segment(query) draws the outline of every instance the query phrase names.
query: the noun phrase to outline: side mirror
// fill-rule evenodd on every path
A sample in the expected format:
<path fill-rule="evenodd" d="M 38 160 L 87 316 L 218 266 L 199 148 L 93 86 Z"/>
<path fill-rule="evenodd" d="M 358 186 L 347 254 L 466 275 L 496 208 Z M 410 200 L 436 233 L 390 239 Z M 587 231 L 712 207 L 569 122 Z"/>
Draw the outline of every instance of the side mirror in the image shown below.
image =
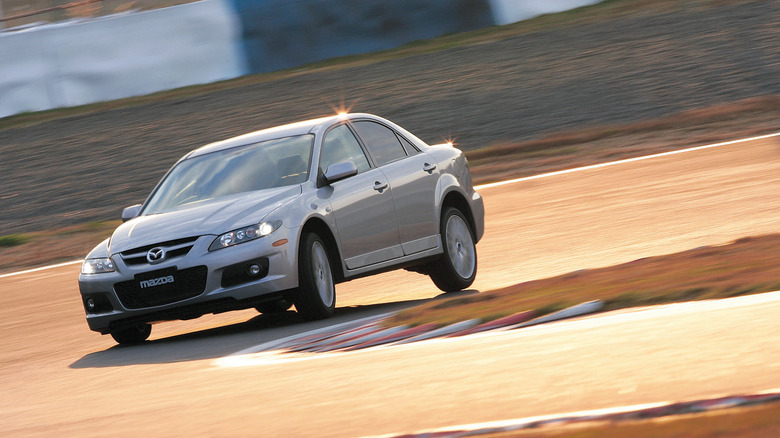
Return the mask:
<path fill-rule="evenodd" d="M 343 179 L 356 175 L 358 172 L 357 168 L 354 163 L 350 162 L 343 162 L 330 165 L 325 172 L 324 177 L 326 182 L 330 184 Z"/>
<path fill-rule="evenodd" d="M 123 209 L 121 218 L 123 222 L 125 222 L 138 216 L 138 212 L 139 213 L 142 206 L 141 204 L 137 204 Z"/>

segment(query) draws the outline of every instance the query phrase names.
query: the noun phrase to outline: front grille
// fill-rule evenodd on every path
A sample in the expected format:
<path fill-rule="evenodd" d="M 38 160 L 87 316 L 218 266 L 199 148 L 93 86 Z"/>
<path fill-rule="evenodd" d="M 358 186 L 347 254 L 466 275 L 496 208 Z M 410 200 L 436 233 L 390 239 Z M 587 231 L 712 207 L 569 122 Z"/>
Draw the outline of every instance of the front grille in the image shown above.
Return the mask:
<path fill-rule="evenodd" d="M 148 264 L 147 258 L 147 253 L 150 249 L 159 247 L 164 249 L 166 253 L 166 260 L 186 255 L 190 251 L 198 237 L 190 237 L 145 246 L 125 251 L 120 253 L 123 260 L 129 266 Z"/>
<path fill-rule="evenodd" d="M 198 266 L 178 271 L 174 268 L 165 269 L 136 275 L 135 279 L 114 284 L 114 289 L 123 306 L 129 309 L 135 309 L 159 306 L 198 296 L 205 291 L 207 275 L 207 266 Z M 173 282 L 168 281 L 168 276 L 173 277 Z"/>

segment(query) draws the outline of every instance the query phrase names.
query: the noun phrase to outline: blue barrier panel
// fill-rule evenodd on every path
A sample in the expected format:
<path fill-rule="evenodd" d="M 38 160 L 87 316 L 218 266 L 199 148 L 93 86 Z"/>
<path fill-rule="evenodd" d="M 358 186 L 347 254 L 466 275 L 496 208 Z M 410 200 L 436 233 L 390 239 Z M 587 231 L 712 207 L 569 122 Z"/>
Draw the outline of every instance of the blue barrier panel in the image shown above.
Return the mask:
<path fill-rule="evenodd" d="M 328 58 L 369 52 L 397 47 L 409 42 L 485 27 L 495 24 L 488 0 L 286 0 L 232 0 L 241 23 L 243 35 L 242 42 L 250 70 L 256 73 L 288 68 Z"/>

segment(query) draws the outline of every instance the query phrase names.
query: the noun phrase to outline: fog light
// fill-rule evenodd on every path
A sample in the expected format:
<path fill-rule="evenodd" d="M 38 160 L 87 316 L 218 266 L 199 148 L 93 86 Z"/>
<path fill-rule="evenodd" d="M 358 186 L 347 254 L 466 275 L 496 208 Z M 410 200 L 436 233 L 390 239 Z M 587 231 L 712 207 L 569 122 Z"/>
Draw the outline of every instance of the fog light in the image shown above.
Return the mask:
<path fill-rule="evenodd" d="M 93 311 L 94 311 L 96 307 L 96 303 L 95 302 L 92 298 L 88 298 L 86 301 L 86 303 L 88 310 Z"/>
<path fill-rule="evenodd" d="M 260 274 L 262 270 L 263 269 L 259 266 L 255 264 L 248 266 L 247 273 L 251 276 L 256 276 Z"/>

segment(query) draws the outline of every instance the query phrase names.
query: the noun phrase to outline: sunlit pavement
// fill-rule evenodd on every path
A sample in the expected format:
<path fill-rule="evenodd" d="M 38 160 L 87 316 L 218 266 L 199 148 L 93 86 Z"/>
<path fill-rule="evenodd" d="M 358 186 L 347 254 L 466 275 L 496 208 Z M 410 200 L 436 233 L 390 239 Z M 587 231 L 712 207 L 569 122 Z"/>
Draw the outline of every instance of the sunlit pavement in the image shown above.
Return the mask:
<path fill-rule="evenodd" d="M 394 311 L 440 295 L 428 279 L 413 273 L 395 272 L 338 285 L 339 303 L 334 319 L 307 323 L 295 318 L 275 320 L 247 311 L 155 325 L 150 343 L 123 348 L 87 329 L 77 287 L 78 265 L 1 278 L 0 309 L 0 388 L 0 427 L 4 436 L 180 435 L 358 436 L 430 430 L 450 426 L 680 400 L 704 400 L 732 394 L 755 394 L 778 386 L 780 301 L 766 294 L 739 301 L 685 303 L 660 309 L 594 315 L 514 330 L 495 330 L 466 336 L 446 337 L 338 352 L 263 352 L 235 355 L 258 346 L 360 318 Z M 707 245 L 722 244 L 748 235 L 778 233 L 780 171 L 776 138 L 733 145 L 484 189 L 487 225 L 485 238 L 478 246 L 481 267 L 473 289 L 480 291 L 581 269 L 590 269 Z"/>

